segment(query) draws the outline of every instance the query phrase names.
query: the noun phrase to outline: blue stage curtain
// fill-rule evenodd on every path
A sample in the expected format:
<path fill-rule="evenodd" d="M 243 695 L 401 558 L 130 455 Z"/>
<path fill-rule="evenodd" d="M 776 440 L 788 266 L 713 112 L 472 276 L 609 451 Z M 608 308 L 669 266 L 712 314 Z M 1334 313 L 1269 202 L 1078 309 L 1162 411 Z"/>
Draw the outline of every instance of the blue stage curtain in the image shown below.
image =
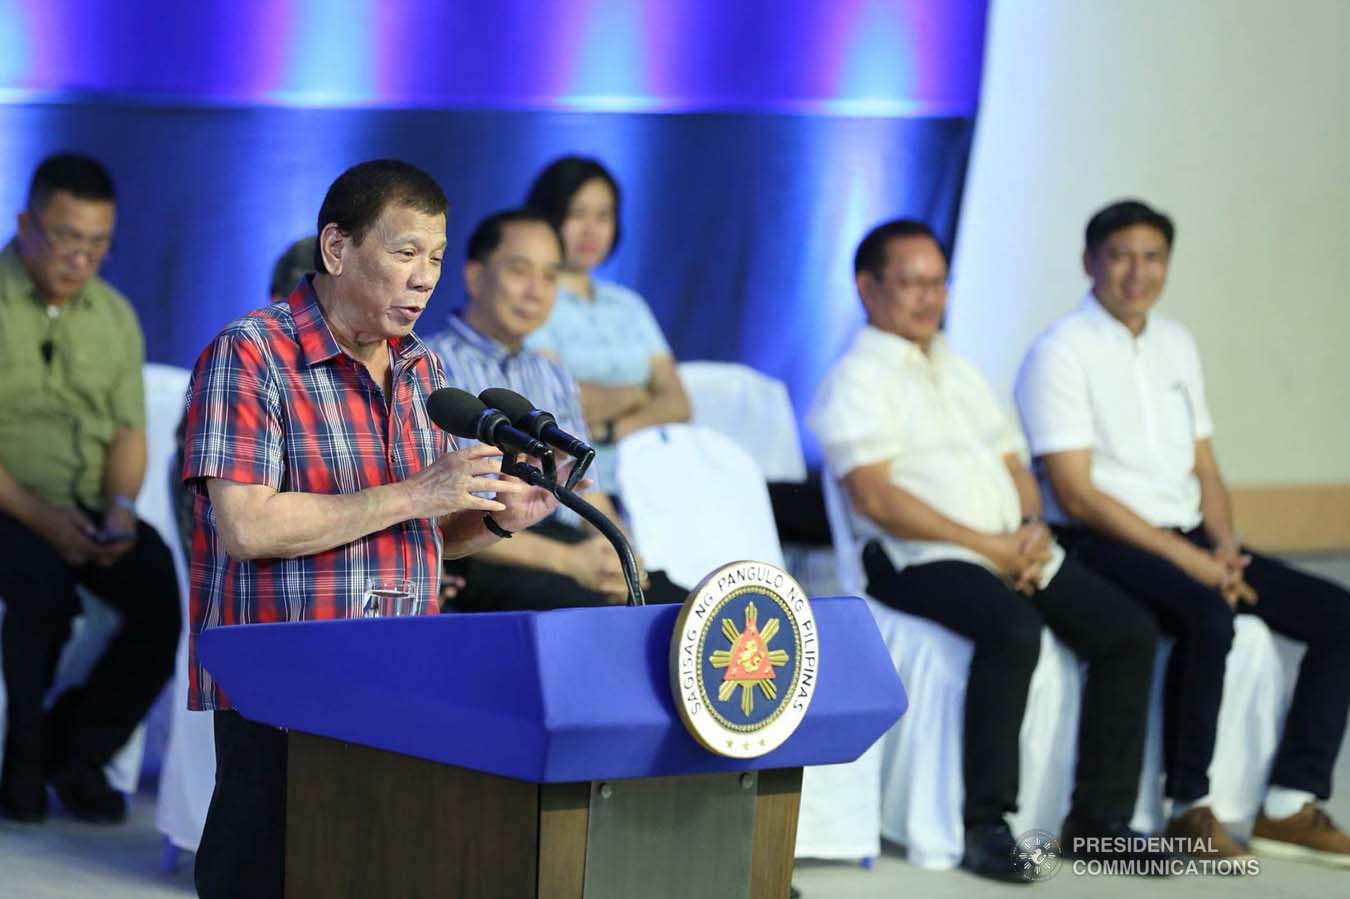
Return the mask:
<path fill-rule="evenodd" d="M 806 406 L 820 377 L 862 319 L 850 269 L 855 244 L 870 225 L 898 214 L 923 218 L 949 242 L 955 230 L 973 130 L 973 117 L 887 117 L 730 113 L 588 113 L 512 110 L 330 110 L 285 108 L 193 107 L 95 102 L 0 106 L 1 207 L 18 209 L 33 165 L 47 152 L 75 148 L 104 160 L 117 180 L 119 217 L 115 245 L 103 274 L 130 297 L 142 318 L 149 360 L 188 366 L 220 326 L 265 300 L 271 265 L 290 240 L 312 232 L 325 189 L 346 166 L 371 157 L 401 157 L 434 173 L 451 198 L 450 247 L 442 280 L 418 331 L 432 334 L 463 300 L 460 266 L 464 242 L 475 221 L 494 210 L 521 203 L 534 173 L 558 154 L 576 152 L 599 157 L 615 172 L 623 190 L 623 243 L 601 274 L 632 287 L 648 298 L 679 359 L 740 360 L 787 382 L 798 410 Z"/>

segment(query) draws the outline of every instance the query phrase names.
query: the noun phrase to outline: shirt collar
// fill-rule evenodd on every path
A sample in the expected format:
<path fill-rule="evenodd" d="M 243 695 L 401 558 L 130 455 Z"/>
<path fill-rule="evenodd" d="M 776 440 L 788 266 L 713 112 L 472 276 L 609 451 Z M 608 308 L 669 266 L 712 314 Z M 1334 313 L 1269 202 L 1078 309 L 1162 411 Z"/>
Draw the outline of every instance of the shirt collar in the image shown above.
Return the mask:
<path fill-rule="evenodd" d="M 38 288 L 21 257 L 15 236 L 0 253 L 0 293 L 18 296 L 44 308 L 48 305 L 38 294 Z M 78 293 L 61 304 L 63 309 L 87 305 L 91 300 L 88 285 L 97 277 L 95 273 Z"/>
<path fill-rule="evenodd" d="M 343 352 L 324 317 L 312 284 L 313 274 L 306 274 L 286 301 L 295 322 L 298 341 L 301 347 L 305 365 L 309 367 L 336 357 Z M 425 345 L 411 332 L 407 337 L 390 342 L 395 362 L 402 363 L 426 353 Z"/>
<path fill-rule="evenodd" d="M 514 350 L 472 327 L 465 318 L 461 309 L 448 316 L 447 322 L 449 330 L 460 340 L 468 344 L 487 357 L 499 363 L 509 360 L 524 351 L 524 346 Z"/>
<path fill-rule="evenodd" d="M 935 335 L 930 346 L 931 353 L 926 355 L 916 342 L 910 340 L 867 323 L 859 333 L 857 339 L 857 346 L 865 352 L 906 364 L 918 363 L 939 365 L 945 360 L 949 351 L 946 344 L 944 335 L 940 332 Z"/>
<path fill-rule="evenodd" d="M 592 298 L 588 300 L 583 295 L 560 284 L 557 289 L 555 303 L 562 302 L 590 307 L 609 304 L 616 301 L 618 295 L 610 290 L 610 282 L 592 278 Z"/>
<path fill-rule="evenodd" d="M 1131 342 L 1137 339 L 1143 339 L 1149 332 L 1147 318 L 1144 327 L 1137 337 L 1122 323 L 1111 314 L 1100 302 L 1093 291 L 1089 289 L 1080 304 L 1080 310 L 1084 316 L 1094 327 L 1112 334 L 1118 338 L 1124 338 Z"/>

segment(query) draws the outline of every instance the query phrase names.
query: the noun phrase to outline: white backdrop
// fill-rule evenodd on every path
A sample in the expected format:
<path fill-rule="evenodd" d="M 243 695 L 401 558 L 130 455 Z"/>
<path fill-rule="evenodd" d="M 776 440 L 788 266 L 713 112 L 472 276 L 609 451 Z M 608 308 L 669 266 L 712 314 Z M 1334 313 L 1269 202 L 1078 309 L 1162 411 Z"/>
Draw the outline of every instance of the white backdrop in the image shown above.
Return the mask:
<path fill-rule="evenodd" d="M 979 361 L 1006 402 L 1019 360 L 1035 334 L 1079 298 L 1088 286 L 1080 265 L 1083 226 L 1092 212 L 1114 199 L 1135 195 L 1173 215 L 1179 225 L 1171 278 L 1160 309 L 1192 327 L 1204 356 L 1220 461 L 1230 481 L 1237 484 L 1350 483 L 1350 417 L 1326 412 L 1350 380 L 1350 287 L 1344 271 L 1350 245 L 1350 3 L 1343 0 L 1129 0 L 993 0 L 980 114 L 958 241 L 949 324 L 953 343 Z"/>

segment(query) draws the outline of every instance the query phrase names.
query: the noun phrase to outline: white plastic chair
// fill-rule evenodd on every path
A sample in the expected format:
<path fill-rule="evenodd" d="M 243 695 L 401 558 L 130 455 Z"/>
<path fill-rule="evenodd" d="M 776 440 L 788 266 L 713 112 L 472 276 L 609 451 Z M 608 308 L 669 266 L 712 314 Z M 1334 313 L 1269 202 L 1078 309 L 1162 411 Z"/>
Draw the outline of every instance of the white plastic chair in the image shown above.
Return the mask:
<path fill-rule="evenodd" d="M 717 431 L 733 439 L 756 460 L 767 481 L 778 483 L 800 483 L 806 480 L 807 472 L 794 410 L 785 383 L 742 364 L 707 361 L 691 361 L 678 364 L 678 372 L 692 407 L 691 424 Z M 789 542 L 782 546 L 786 567 L 810 595 L 827 595 L 833 591 L 832 556 L 827 548 Z"/>
<path fill-rule="evenodd" d="M 910 861 L 923 867 L 947 868 L 959 861 L 963 835 L 959 812 L 963 794 L 960 764 L 961 713 L 971 652 L 970 642 L 923 618 L 900 613 L 867 597 L 859 544 L 850 521 L 846 498 L 830 471 L 825 470 L 822 485 L 840 583 L 845 593 L 866 598 L 907 691 L 910 707 L 899 723 L 863 757 L 849 764 L 809 769 L 804 776 L 801 801 L 803 810 L 796 853 L 800 857 L 869 859 L 880 853 L 880 836 L 907 846 Z M 932 815 L 932 810 L 955 807 L 957 815 Z"/>
<path fill-rule="evenodd" d="M 146 366 L 147 418 L 151 458 L 159 469 L 149 471 L 137 505 L 148 507 L 140 514 L 160 531 L 174 556 L 179 582 L 184 627 L 177 650 L 175 673 L 168 690 L 168 734 L 160 775 L 155 824 L 166 840 L 165 867 L 174 867 L 178 850 L 196 852 L 215 780 L 215 758 L 212 715 L 187 710 L 188 559 L 177 525 L 173 484 L 178 480 L 176 432 L 185 408 L 190 371 L 176 367 L 150 364 Z"/>
<path fill-rule="evenodd" d="M 766 481 L 799 483 L 806 479 L 807 473 L 794 412 L 785 383 L 742 364 L 710 361 L 692 361 L 678 364 L 678 373 L 692 407 L 691 424 L 714 430 L 735 440 L 758 464 Z"/>
<path fill-rule="evenodd" d="M 718 566 L 745 558 L 782 566 L 783 560 L 764 478 L 754 460 L 731 439 L 712 430 L 680 423 L 644 429 L 621 440 L 618 445 L 618 482 L 635 543 L 648 568 L 665 570 L 673 582 L 691 588 Z"/>

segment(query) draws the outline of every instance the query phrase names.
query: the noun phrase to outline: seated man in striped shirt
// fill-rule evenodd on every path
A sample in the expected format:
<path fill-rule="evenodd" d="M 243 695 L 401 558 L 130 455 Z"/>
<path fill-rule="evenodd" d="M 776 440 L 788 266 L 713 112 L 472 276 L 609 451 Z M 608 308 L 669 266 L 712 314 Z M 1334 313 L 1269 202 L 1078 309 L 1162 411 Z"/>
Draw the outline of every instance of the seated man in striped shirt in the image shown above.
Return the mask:
<path fill-rule="evenodd" d="M 555 300 L 562 253 L 560 237 L 548 219 L 533 210 L 499 211 L 480 222 L 469 239 L 463 274 L 468 303 L 449 318 L 447 330 L 427 341 L 443 362 L 449 384 L 476 394 L 489 387 L 506 387 L 528 397 L 539 408 L 555 413 L 559 426 L 589 443 L 576 382 L 560 364 L 524 347 L 524 340 L 547 321 Z M 616 604 L 626 602 L 627 590 L 617 555 L 606 539 L 569 510 L 560 507 L 550 518 L 510 540 L 504 540 L 461 562 L 466 583 L 452 606 L 459 611 L 498 611 Z M 686 591 L 672 584 L 661 572 L 649 572 L 643 586 L 648 602 L 682 601 Z M 619 519 L 607 492 L 612 485 L 598 483 L 583 497 L 612 519 Z"/>

